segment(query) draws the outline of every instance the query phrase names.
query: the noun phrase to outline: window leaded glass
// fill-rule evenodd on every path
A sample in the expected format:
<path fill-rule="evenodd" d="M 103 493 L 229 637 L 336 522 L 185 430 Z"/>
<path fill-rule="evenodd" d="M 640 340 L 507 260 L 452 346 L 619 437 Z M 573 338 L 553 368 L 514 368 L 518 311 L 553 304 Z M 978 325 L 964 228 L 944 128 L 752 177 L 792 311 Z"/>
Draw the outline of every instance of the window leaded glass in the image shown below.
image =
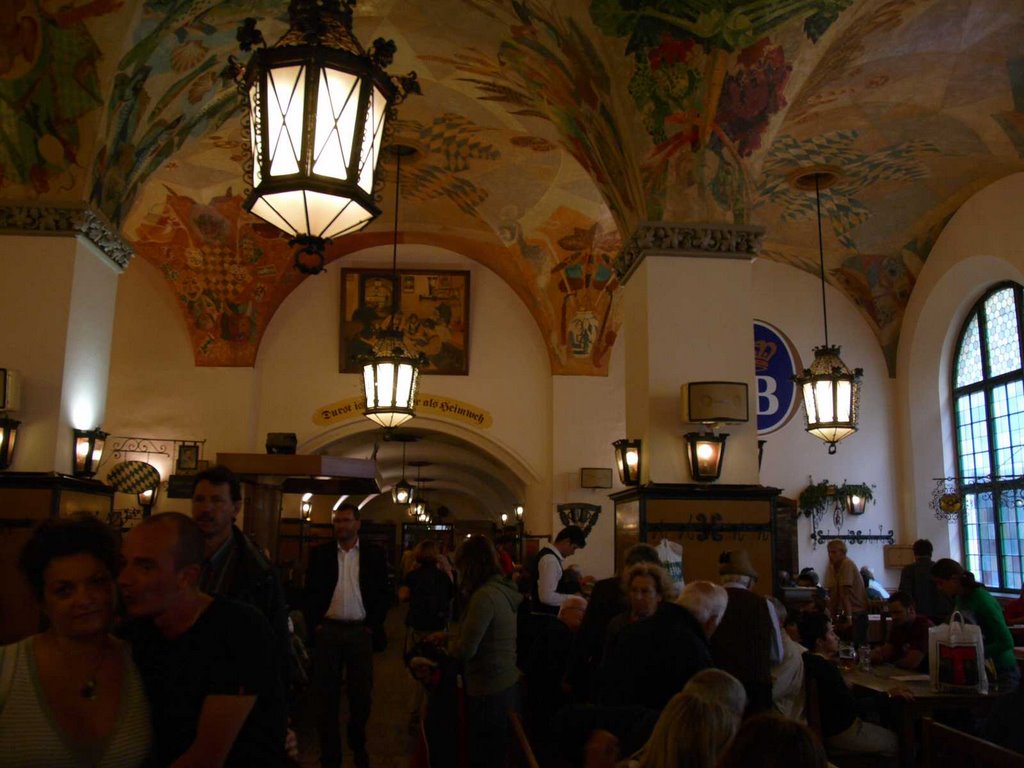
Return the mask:
<path fill-rule="evenodd" d="M 977 303 L 964 324 L 955 357 L 953 402 L 956 423 L 957 465 L 965 497 L 962 531 L 966 567 L 988 586 L 999 589 L 1020 590 L 1024 569 L 1022 539 L 1024 535 L 1024 372 L 1022 368 L 1021 311 L 1022 287 L 1015 284 L 1004 284 L 993 289 Z"/>

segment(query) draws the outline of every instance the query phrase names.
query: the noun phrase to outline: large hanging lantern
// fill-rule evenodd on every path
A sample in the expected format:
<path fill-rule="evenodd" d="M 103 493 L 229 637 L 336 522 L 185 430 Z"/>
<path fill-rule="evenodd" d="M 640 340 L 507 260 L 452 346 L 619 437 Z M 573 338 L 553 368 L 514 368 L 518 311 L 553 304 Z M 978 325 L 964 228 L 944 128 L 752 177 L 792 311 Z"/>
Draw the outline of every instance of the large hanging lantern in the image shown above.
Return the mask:
<path fill-rule="evenodd" d="M 381 426 L 387 428 L 397 427 L 415 416 L 415 396 L 418 379 L 418 360 L 408 355 L 401 346 L 401 331 L 382 331 L 374 354 L 363 366 L 363 386 L 365 401 L 364 415 Z"/>
<path fill-rule="evenodd" d="M 392 499 L 395 504 L 402 505 L 410 504 L 413 500 L 414 491 L 412 485 L 405 480 L 405 472 L 406 442 L 411 439 L 416 439 L 407 436 L 403 436 L 402 445 L 402 479 L 392 486 Z"/>
<path fill-rule="evenodd" d="M 840 348 L 836 346 L 821 346 L 814 349 L 814 360 L 811 367 L 798 376 L 794 376 L 794 381 L 802 388 L 806 431 L 829 444 L 829 454 L 835 454 L 837 443 L 857 431 L 861 369 L 850 370 L 839 357 Z"/>
<path fill-rule="evenodd" d="M 820 190 L 822 186 L 829 186 L 839 178 L 833 170 L 820 169 L 797 176 L 794 182 L 801 189 L 815 189 L 822 304 L 825 344 L 814 349 L 814 360 L 810 368 L 793 377 L 793 381 L 802 389 L 805 417 L 805 430 L 828 444 L 828 454 L 835 454 L 837 443 L 857 431 L 860 387 L 862 369 L 849 369 L 839 357 L 840 346 L 829 346 L 822 228 Z"/>
<path fill-rule="evenodd" d="M 226 73 L 237 81 L 248 101 L 252 188 L 242 207 L 292 236 L 290 244 L 298 247 L 294 264 L 303 273 L 314 274 L 323 271 L 323 250 L 330 239 L 360 230 L 380 214 L 373 197 L 374 177 L 390 109 L 411 92 L 421 92 L 414 73 L 401 77 L 389 76 L 384 69 L 392 62 L 397 46 L 378 37 L 367 52 L 352 33 L 352 4 L 349 0 L 290 0 L 288 31 L 273 47 L 258 47 L 244 68 L 233 60 Z M 237 34 L 243 52 L 266 44 L 253 19 L 247 18 Z"/>
<path fill-rule="evenodd" d="M 386 429 L 396 427 L 415 416 L 415 397 L 420 367 L 426 363 L 426 358 L 421 352 L 417 357 L 407 353 L 402 345 L 403 333 L 397 326 L 396 316 L 400 293 L 397 269 L 398 216 L 401 175 L 401 157 L 416 151 L 411 148 L 399 145 L 392 148 L 396 161 L 395 208 L 393 242 L 393 260 L 391 282 L 391 312 L 387 328 L 376 331 L 377 339 L 373 355 L 365 360 L 363 367 L 364 415 Z"/>

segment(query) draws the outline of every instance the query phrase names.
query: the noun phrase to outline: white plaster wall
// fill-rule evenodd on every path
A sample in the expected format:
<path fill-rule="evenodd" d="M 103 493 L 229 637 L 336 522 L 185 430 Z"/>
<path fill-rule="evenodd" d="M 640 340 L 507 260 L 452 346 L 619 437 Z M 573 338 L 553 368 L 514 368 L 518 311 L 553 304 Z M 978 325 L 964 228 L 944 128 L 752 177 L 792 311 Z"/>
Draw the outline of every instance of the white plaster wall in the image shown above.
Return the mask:
<path fill-rule="evenodd" d="M 75 429 L 91 429 L 104 423 L 105 415 L 116 299 L 119 270 L 91 243 L 76 238 L 72 241 L 75 245 L 75 255 L 62 389 L 62 415 Z M 67 461 L 71 460 L 71 441 L 65 441 Z"/>
<path fill-rule="evenodd" d="M 72 467 L 72 428 L 90 429 L 104 424 L 111 339 L 118 270 L 93 244 L 75 237 L 37 237 L 4 237 L 0 249 L 0 283 L 4 288 L 0 308 L 0 334 L 2 354 L 0 366 L 18 371 L 22 378 L 22 403 L 12 416 L 21 421 L 12 470 L 71 473 Z"/>
<path fill-rule="evenodd" d="M 785 427 L 767 436 L 760 476 L 761 484 L 781 488 L 784 496 L 797 498 L 812 477 L 815 482 L 825 479 L 835 482 L 865 482 L 874 486 L 875 504 L 869 505 L 864 517 L 845 520 L 843 532 L 851 528 L 873 533 L 892 528 L 897 533 L 894 427 L 893 419 L 895 383 L 888 376 L 882 350 L 862 315 L 843 294 L 829 286 L 827 290 L 830 343 L 841 345 L 841 358 L 848 366 L 864 368 L 858 433 L 839 443 L 836 455 L 829 456 L 825 443 L 805 433 L 802 407 Z M 813 347 L 823 344 L 819 279 L 798 269 L 762 259 L 754 263 L 753 316 L 780 328 L 793 343 L 805 367 L 813 360 Z M 849 556 L 859 566 L 868 565 L 884 585 L 895 585 L 900 577 L 897 570 L 885 572 L 881 543 L 850 544 Z M 798 526 L 799 562 L 801 567 L 812 566 L 822 575 L 827 561 L 825 546 L 812 546 L 810 521 L 801 517 Z M 824 530 L 835 530 L 825 521 Z"/>
<path fill-rule="evenodd" d="M 612 349 L 608 377 L 555 376 L 552 380 L 554 424 L 552 435 L 554 492 L 551 508 L 551 534 L 555 533 L 563 527 L 556 510 L 559 503 L 582 502 L 601 505 L 602 509 L 597 523 L 589 535 L 586 546 L 569 560 L 569 564 L 577 564 L 583 574 L 603 578 L 614 574 L 614 505 L 609 498 L 610 494 L 623 489 L 614 466 L 612 442 L 625 436 L 625 420 L 623 408 L 625 379 L 624 347 L 621 338 Z M 582 467 L 609 468 L 613 478 L 613 489 L 585 489 L 580 487 L 580 471 Z"/>
<path fill-rule="evenodd" d="M 0 367 L 19 371 L 22 377 L 21 408 L 10 415 L 21 422 L 11 471 L 55 471 L 70 472 L 70 465 L 58 467 L 56 462 L 58 427 L 62 420 L 60 406 L 76 247 L 74 239 L 19 236 L 4 236 L 0 242 Z M 71 433 L 65 435 L 68 460 L 70 456 Z"/>
<path fill-rule="evenodd" d="M 627 305 L 626 327 L 627 345 L 627 421 L 629 436 L 643 438 L 644 482 L 670 483 L 691 482 L 683 434 L 700 430 L 698 425 L 683 423 L 680 414 L 680 387 L 690 381 L 733 381 L 747 383 L 748 392 L 756 392 L 752 361 L 753 331 L 749 313 L 751 290 L 751 264 L 744 260 L 689 258 L 650 256 L 643 261 L 624 288 Z M 757 479 L 755 423 L 728 425 L 729 440 L 720 483 L 754 483 Z"/>
<path fill-rule="evenodd" d="M 179 305 L 156 267 L 137 257 L 120 279 L 114 324 L 107 411 L 104 427 L 112 435 L 204 440 L 203 458 L 214 462 L 217 452 L 263 451 L 263 446 L 257 444 L 254 428 L 256 378 L 252 368 L 199 368 L 194 365 L 192 351 Z M 174 456 L 126 456 L 155 464 L 165 481 L 170 473 Z M 158 498 L 156 511 L 188 511 L 188 502 Z"/>
<path fill-rule="evenodd" d="M 1015 174 L 986 187 L 963 204 L 941 233 L 919 275 L 904 318 L 898 351 L 898 412 L 907 416 L 900 422 L 902 439 L 903 492 L 900 498 L 907 541 L 922 537 L 932 539 L 937 556 L 961 557 L 958 527 L 935 519 L 929 504 L 936 478 L 955 475 L 954 425 L 951 410 L 951 377 L 954 349 L 959 331 L 971 307 L 990 286 L 1008 279 L 1024 284 L 1024 174 Z"/>
<path fill-rule="evenodd" d="M 530 533 L 547 530 L 551 495 L 551 459 L 552 401 L 550 364 L 537 325 L 520 299 L 496 274 L 474 261 L 444 249 L 424 246 L 400 246 L 400 267 L 470 270 L 469 376 L 422 376 L 419 391 L 462 400 L 491 412 L 494 424 L 486 430 L 417 415 L 417 426 L 451 431 L 505 461 L 526 484 L 526 528 Z M 339 373 L 340 277 L 341 268 L 391 268 L 391 248 L 374 248 L 331 262 L 324 274 L 305 280 L 282 304 L 264 335 L 256 365 L 259 382 L 259 405 L 255 434 L 277 431 L 296 432 L 300 446 L 318 447 L 345 435 L 374 428 L 362 415 L 340 425 L 318 426 L 311 420 L 317 407 L 361 394 L 360 375 Z"/>

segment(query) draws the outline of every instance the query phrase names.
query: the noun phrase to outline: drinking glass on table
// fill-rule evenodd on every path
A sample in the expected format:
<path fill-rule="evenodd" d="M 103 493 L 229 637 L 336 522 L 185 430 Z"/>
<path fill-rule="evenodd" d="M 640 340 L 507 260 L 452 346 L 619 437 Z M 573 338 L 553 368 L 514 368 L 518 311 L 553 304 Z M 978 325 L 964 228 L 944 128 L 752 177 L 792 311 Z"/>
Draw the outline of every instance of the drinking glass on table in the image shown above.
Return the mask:
<path fill-rule="evenodd" d="M 839 645 L 839 666 L 846 671 L 853 669 L 856 664 L 857 656 L 856 649 L 852 643 L 843 641 Z"/>
<path fill-rule="evenodd" d="M 859 661 L 859 668 L 861 671 L 868 672 L 871 670 L 871 648 L 869 644 L 862 644 L 859 649 L 858 653 Z"/>

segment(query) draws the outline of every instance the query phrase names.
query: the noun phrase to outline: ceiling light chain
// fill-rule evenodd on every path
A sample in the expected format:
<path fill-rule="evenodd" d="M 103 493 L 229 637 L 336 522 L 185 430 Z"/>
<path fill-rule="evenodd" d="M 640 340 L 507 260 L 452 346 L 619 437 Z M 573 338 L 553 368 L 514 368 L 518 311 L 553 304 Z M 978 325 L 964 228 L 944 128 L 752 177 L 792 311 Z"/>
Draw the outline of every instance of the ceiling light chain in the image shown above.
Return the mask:
<path fill-rule="evenodd" d="M 827 443 L 829 455 L 836 453 L 836 444 L 857 431 L 860 392 L 862 369 L 858 368 L 851 371 L 840 358 L 840 347 L 829 345 L 820 192 L 822 179 L 835 180 L 835 174 L 820 169 L 794 179 L 798 187 L 809 188 L 808 177 L 813 176 L 816 206 L 820 276 L 825 345 L 814 348 L 814 360 L 810 368 L 793 377 L 793 381 L 802 388 L 806 431 Z"/>
<path fill-rule="evenodd" d="M 415 152 L 412 148 L 395 144 L 392 148 L 396 160 L 394 238 L 391 289 L 391 311 L 386 328 L 376 331 L 377 341 L 373 354 L 363 362 L 363 373 L 364 415 L 386 429 L 397 427 L 415 416 L 415 398 L 420 368 L 427 364 L 427 359 L 422 352 L 414 357 L 402 347 L 403 334 L 396 321 L 401 293 L 401 288 L 397 267 L 397 251 L 401 173 L 401 157 Z"/>

